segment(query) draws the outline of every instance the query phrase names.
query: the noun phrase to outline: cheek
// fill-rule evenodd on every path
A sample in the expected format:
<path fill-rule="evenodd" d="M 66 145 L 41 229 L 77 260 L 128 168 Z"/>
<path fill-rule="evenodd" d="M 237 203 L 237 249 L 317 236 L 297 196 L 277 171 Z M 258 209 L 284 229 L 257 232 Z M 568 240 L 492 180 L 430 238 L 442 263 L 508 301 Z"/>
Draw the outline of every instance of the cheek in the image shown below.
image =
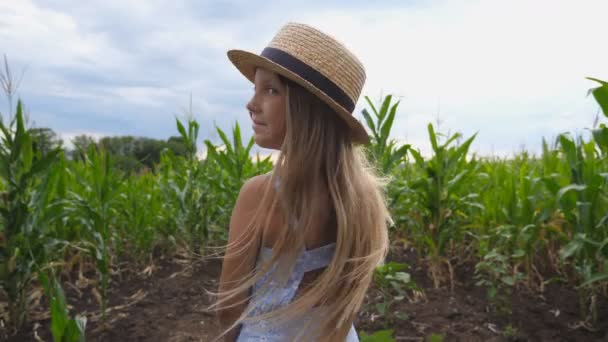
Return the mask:
<path fill-rule="evenodd" d="M 272 112 L 271 125 L 272 132 L 273 138 L 279 139 L 282 141 L 286 131 L 285 111 L 284 102 L 280 101 L 274 107 Z"/>

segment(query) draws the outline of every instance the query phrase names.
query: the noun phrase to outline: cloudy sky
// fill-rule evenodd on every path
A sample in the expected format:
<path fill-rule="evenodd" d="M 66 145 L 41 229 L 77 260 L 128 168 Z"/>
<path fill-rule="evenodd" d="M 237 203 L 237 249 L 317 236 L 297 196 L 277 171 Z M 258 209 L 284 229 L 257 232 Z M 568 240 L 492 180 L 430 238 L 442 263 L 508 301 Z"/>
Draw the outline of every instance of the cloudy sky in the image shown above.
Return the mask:
<path fill-rule="evenodd" d="M 599 108 L 586 92 L 595 84 L 584 78 L 589 76 L 608 80 L 608 46 L 605 42 L 608 0 L 563 1 L 559 0 L 413 1 L 270 1 L 258 2 L 241 0 L 215 1 L 106 0 L 102 1 L 51 0 L 0 0 L 0 52 L 7 55 L 14 74 L 23 75 L 18 95 L 24 100 L 34 126 L 52 128 L 67 141 L 75 135 L 135 135 L 164 139 L 177 134 L 174 116 L 183 117 L 192 102 L 192 112 L 201 125 L 200 144 L 204 138 L 216 139 L 214 124 L 227 131 L 238 120 L 247 138 L 252 134 L 245 105 L 253 88 L 228 61 L 225 51 L 235 47 L 259 53 L 282 25 L 290 21 L 307 23 L 331 34 L 352 50 L 365 65 L 368 79 L 362 94 L 378 100 L 382 94 L 393 94 L 401 99 L 393 133 L 394 137 L 424 151 L 428 151 L 427 124 L 433 121 L 444 132 L 460 132 L 467 136 L 479 132 L 472 149 L 480 154 L 507 155 L 524 147 L 534 152 L 539 150 L 541 137 L 552 138 L 564 131 L 584 133 L 593 123 Z M 0 113 L 8 113 L 8 104 L 4 96 L 0 101 Z M 361 97 L 356 110 L 358 118 L 365 102 Z"/>

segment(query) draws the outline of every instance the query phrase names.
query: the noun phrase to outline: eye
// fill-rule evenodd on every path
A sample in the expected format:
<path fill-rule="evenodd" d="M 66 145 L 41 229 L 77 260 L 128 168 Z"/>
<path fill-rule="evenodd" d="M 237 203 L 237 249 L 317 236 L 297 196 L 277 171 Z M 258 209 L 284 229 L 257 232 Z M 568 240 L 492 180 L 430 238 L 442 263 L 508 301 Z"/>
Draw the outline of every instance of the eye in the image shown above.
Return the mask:
<path fill-rule="evenodd" d="M 271 95 L 275 95 L 278 94 L 278 90 L 275 88 L 271 86 L 263 86 L 260 91 L 267 94 Z M 258 91 L 258 88 L 254 86 L 253 89 L 254 93 Z"/>

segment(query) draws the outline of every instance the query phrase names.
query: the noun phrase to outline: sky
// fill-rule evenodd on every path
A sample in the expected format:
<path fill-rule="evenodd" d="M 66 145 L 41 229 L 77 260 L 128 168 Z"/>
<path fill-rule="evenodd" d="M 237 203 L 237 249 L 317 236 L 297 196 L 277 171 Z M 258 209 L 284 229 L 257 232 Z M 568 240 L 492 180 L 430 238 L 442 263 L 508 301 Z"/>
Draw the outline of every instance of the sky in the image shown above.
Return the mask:
<path fill-rule="evenodd" d="M 605 25 L 608 14 L 608 0 L 564 1 L 560 0 L 414 1 L 263 1 L 107 0 L 101 1 L 51 0 L 0 0 L 0 54 L 6 54 L 12 71 L 21 81 L 18 94 L 25 104 L 32 126 L 50 127 L 62 137 L 69 148 L 71 137 L 82 134 L 95 136 L 135 135 L 163 139 L 178 135 L 174 118 L 185 118 L 189 112 L 200 124 L 199 147 L 205 138 L 220 143 L 214 126 L 228 132 L 237 121 L 247 140 L 253 133 L 245 106 L 252 93 L 252 86 L 227 59 L 226 50 L 237 48 L 259 53 L 286 22 L 306 23 L 332 35 L 350 49 L 365 65 L 367 80 L 354 113 L 361 121 L 366 95 L 377 102 L 384 95 L 392 94 L 399 102 L 392 137 L 428 154 L 430 147 L 426 125 L 433 123 L 438 131 L 446 133 L 460 132 L 465 138 L 478 133 L 471 150 L 481 156 L 508 156 L 523 149 L 539 153 L 543 136 L 551 141 L 560 133 L 586 134 L 593 126 L 600 109 L 587 91 L 597 85 L 585 77 L 608 80 L 608 48 Z M 4 118 L 9 111 L 7 98 L 1 97 L 0 111 Z"/>

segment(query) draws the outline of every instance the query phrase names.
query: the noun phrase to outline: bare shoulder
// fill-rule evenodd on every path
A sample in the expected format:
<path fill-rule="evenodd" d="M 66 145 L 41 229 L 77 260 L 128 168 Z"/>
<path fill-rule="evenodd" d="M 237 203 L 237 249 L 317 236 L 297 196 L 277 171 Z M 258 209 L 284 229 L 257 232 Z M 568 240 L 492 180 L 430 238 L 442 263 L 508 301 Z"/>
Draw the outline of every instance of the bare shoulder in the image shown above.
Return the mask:
<path fill-rule="evenodd" d="M 251 178 L 245 182 L 241 188 L 230 218 L 228 240 L 229 244 L 238 241 L 250 239 L 256 239 L 257 232 L 250 226 L 251 221 L 254 216 L 263 193 L 265 185 L 269 179 L 269 175 L 260 175 Z M 227 254 L 232 253 L 229 247 Z"/>
<path fill-rule="evenodd" d="M 269 179 L 269 175 L 261 175 L 252 178 L 246 181 L 241 188 L 235 205 L 233 209 L 229 227 L 228 242 L 223 262 L 220 278 L 220 289 L 223 290 L 234 288 L 242 279 L 244 275 L 250 274 L 254 267 L 258 251 L 260 232 L 250 226 L 251 219 L 255 213 L 266 184 Z M 226 309 L 224 315 L 234 322 L 245 307 L 240 307 L 237 309 Z M 243 293 L 228 302 L 237 303 L 241 300 L 246 300 L 246 294 Z"/>
<path fill-rule="evenodd" d="M 270 180 L 270 174 L 261 174 L 263 175 L 258 175 L 251 178 L 246 181 L 241 188 L 238 196 L 237 203 L 247 208 L 251 208 L 251 206 L 257 206 L 263 194 L 266 185 Z"/>
<path fill-rule="evenodd" d="M 231 231 L 235 229 L 240 230 L 244 228 L 253 216 L 263 195 L 266 185 L 270 180 L 270 174 L 264 174 L 262 175 L 254 176 L 246 181 L 241 188 L 232 213 L 230 228 Z"/>

